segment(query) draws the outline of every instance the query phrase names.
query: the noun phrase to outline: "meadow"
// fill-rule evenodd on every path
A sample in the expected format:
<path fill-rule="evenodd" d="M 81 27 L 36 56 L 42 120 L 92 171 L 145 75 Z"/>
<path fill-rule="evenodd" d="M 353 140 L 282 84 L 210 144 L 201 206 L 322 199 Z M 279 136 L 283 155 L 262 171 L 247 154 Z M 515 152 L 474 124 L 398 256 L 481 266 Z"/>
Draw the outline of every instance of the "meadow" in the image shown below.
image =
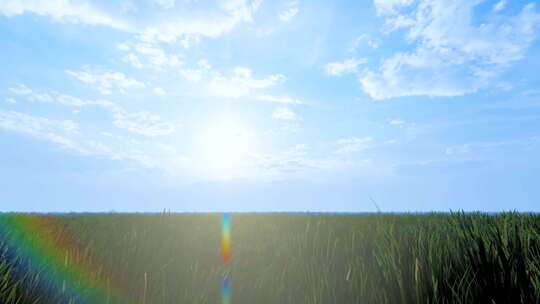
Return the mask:
<path fill-rule="evenodd" d="M 45 215 L 0 214 L 0 303 L 10 304 L 21 303 L 222 303 L 222 280 L 227 273 L 230 279 L 231 303 L 479 303 L 540 303 L 540 216 L 532 214 L 504 213 L 494 215 L 477 213 L 431 214 L 374 214 L 352 215 L 310 214 L 232 214 L 231 232 L 232 254 L 229 264 L 224 265 L 221 255 L 221 214 L 185 214 L 163 213 L 159 214 L 84 214 Z"/>

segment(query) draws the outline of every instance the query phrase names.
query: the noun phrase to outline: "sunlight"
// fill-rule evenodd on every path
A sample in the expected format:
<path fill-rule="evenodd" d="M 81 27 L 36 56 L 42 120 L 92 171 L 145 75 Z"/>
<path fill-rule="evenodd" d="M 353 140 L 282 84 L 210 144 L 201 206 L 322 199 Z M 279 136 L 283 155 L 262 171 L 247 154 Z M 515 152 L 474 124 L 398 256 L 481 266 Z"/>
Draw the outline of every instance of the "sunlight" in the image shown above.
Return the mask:
<path fill-rule="evenodd" d="M 201 155 L 206 167 L 214 177 L 226 178 L 237 177 L 245 166 L 249 157 L 256 151 L 255 133 L 251 130 L 237 121 L 230 119 L 226 119 L 213 124 L 203 131 L 201 138 Z"/>

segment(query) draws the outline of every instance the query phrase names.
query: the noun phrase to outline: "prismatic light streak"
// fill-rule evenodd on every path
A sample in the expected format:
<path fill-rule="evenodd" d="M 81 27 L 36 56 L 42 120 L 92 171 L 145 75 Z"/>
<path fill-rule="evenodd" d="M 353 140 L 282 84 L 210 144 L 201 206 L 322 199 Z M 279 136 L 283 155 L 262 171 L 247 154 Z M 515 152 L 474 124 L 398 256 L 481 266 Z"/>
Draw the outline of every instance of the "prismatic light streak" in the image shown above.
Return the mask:
<path fill-rule="evenodd" d="M 222 292 L 223 304 L 229 304 L 231 303 L 230 298 L 230 281 L 229 276 L 230 275 L 226 274 L 223 281 Z"/>
<path fill-rule="evenodd" d="M 231 217 L 229 213 L 224 213 L 222 221 L 222 256 L 225 267 L 228 267 L 231 257 L 231 233 L 230 229 L 231 225 Z M 223 282 L 222 289 L 222 294 L 223 304 L 230 304 L 231 300 L 230 289 L 230 272 L 227 268 L 226 271 Z"/>
<path fill-rule="evenodd" d="M 229 262 L 231 257 L 231 246 L 230 225 L 230 215 L 228 214 L 224 214 L 223 216 L 222 227 L 222 255 L 223 261 L 226 266 Z"/>

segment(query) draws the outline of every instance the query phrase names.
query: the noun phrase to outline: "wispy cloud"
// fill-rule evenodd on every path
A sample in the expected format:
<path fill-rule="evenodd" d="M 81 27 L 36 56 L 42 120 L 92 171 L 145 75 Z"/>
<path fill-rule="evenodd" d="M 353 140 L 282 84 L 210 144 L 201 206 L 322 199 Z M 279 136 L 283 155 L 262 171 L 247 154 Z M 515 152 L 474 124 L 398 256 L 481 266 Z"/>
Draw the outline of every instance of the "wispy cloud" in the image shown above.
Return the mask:
<path fill-rule="evenodd" d="M 349 48 L 349 52 L 352 52 L 357 51 L 361 44 L 365 42 L 366 45 L 372 49 L 376 49 L 379 47 L 379 43 L 375 40 L 370 38 L 367 34 L 362 34 L 355 38 L 351 44 Z"/>
<path fill-rule="evenodd" d="M 82 153 L 86 153 L 88 152 L 73 141 L 61 134 L 71 134 L 75 133 L 79 130 L 79 126 L 77 123 L 70 120 L 54 120 L 41 117 L 37 117 L 23 113 L 14 111 L 4 111 L 0 110 L 0 129 L 25 134 L 44 140 L 55 143 L 66 149 L 73 150 Z"/>
<path fill-rule="evenodd" d="M 276 85 L 285 81 L 286 77 L 281 74 L 274 74 L 266 76 L 265 78 L 257 79 L 253 77 L 251 69 L 244 67 L 237 67 L 233 69 L 232 74 L 228 77 L 224 76 L 217 72 L 213 73 L 212 77 L 209 81 L 207 88 L 210 94 L 218 97 L 229 98 L 237 98 L 247 96 L 253 91 L 265 89 Z"/>
<path fill-rule="evenodd" d="M 228 74 L 224 74 L 218 71 L 214 70 L 207 60 L 203 59 L 198 61 L 195 67 L 182 69 L 180 71 L 180 75 L 185 79 L 191 82 L 197 83 L 204 79 L 204 92 L 214 97 L 227 98 L 233 99 L 248 96 L 254 92 L 263 90 L 277 85 L 285 81 L 286 77 L 281 74 L 272 74 L 262 78 L 258 78 L 254 77 L 253 72 L 250 68 L 238 66 L 233 68 Z"/>
<path fill-rule="evenodd" d="M 0 114 L 3 128 L 21 132 L 32 133 L 39 130 L 47 131 L 48 130 L 61 130 L 70 133 L 77 132 L 79 128 L 78 124 L 70 120 L 54 120 L 37 117 L 14 111 L 2 111 Z"/>
<path fill-rule="evenodd" d="M 273 111 L 272 116 L 275 119 L 283 121 L 295 121 L 299 120 L 299 118 L 297 114 L 290 108 L 286 106 L 280 106 Z"/>
<path fill-rule="evenodd" d="M 536 89 L 529 89 L 524 91 L 520 94 L 525 95 L 536 95 L 540 94 L 540 90 Z"/>
<path fill-rule="evenodd" d="M 264 94 L 257 96 L 258 101 L 259 100 L 265 101 L 282 104 L 297 105 L 301 105 L 306 103 L 304 101 L 288 96 L 277 96 Z"/>
<path fill-rule="evenodd" d="M 288 22 L 289 21 L 297 15 L 299 11 L 299 1 L 297 0 L 293 0 L 286 2 L 285 7 L 279 14 L 279 18 L 284 22 Z"/>
<path fill-rule="evenodd" d="M 507 3 L 506 0 L 500 0 L 493 6 L 492 10 L 495 12 L 499 12 L 503 10 L 506 6 Z"/>
<path fill-rule="evenodd" d="M 462 156 L 467 155 L 474 156 L 478 158 L 482 156 L 486 156 L 486 154 L 492 152 L 506 148 L 517 149 L 515 148 L 528 149 L 540 145 L 540 137 L 536 136 L 537 137 L 532 137 L 495 141 L 478 141 L 470 142 L 458 145 L 454 145 L 450 146 L 445 149 L 445 153 L 450 156 Z"/>
<path fill-rule="evenodd" d="M 407 123 L 406 122 L 400 119 L 399 119 L 395 118 L 397 119 L 392 119 L 388 122 L 390 125 L 397 126 L 402 126 Z"/>
<path fill-rule="evenodd" d="M 117 90 L 123 93 L 128 89 L 145 87 L 144 83 L 128 76 L 120 72 L 96 70 L 86 66 L 77 71 L 70 70 L 66 70 L 66 73 L 72 76 L 82 82 L 94 88 L 104 95 L 108 95 L 112 94 L 113 90 Z"/>
<path fill-rule="evenodd" d="M 208 75 L 205 75 L 211 73 L 212 68 L 211 66 L 206 59 L 200 59 L 197 63 L 195 68 L 191 68 L 181 69 L 180 71 L 180 75 L 187 80 L 193 82 L 198 82 L 204 77 Z"/>
<path fill-rule="evenodd" d="M 146 112 L 132 112 L 118 111 L 114 113 L 114 125 L 118 127 L 140 135 L 149 136 L 151 137 L 168 135 L 175 131 L 175 127 L 173 124 L 163 121 L 159 115 Z"/>
<path fill-rule="evenodd" d="M 70 120 L 56 120 L 13 111 L 4 111 L 0 110 L 0 129 L 30 136 L 43 141 L 49 142 L 58 146 L 63 149 L 85 156 L 101 157 L 113 160 L 126 161 L 133 161 L 145 167 L 155 167 L 159 164 L 145 153 L 139 150 L 123 147 L 123 149 L 119 149 L 97 141 L 80 136 L 79 131 L 79 124 Z"/>
<path fill-rule="evenodd" d="M 315 151 L 305 144 L 298 144 L 281 151 L 277 151 L 271 154 L 262 154 L 253 156 L 253 160 L 257 170 L 258 178 L 274 180 L 280 180 L 294 178 L 309 180 L 319 180 L 323 179 L 326 174 L 333 174 L 354 168 L 367 168 L 372 162 L 368 159 L 357 157 L 352 159 L 348 153 L 333 153 L 325 155 L 315 155 Z"/>
<path fill-rule="evenodd" d="M 88 101 L 69 95 L 60 93 L 55 91 L 45 92 L 36 92 L 25 85 L 21 84 L 15 86 L 8 89 L 13 94 L 20 96 L 25 96 L 29 100 L 35 102 L 51 103 L 55 103 L 68 106 L 78 107 L 82 107 L 87 106 L 90 104 Z"/>
<path fill-rule="evenodd" d="M 181 3 L 183 9 L 167 15 L 157 14 L 143 18 L 136 14 L 140 10 L 132 3 L 122 4 L 120 10 L 123 14 L 105 9 L 97 4 L 92 4 L 87 1 L 49 0 L 11 0 L 0 2 L 0 14 L 11 17 L 29 13 L 49 17 L 56 22 L 97 26 L 104 26 L 134 34 L 143 42 L 152 43 L 172 43 L 180 41 L 187 46 L 190 41 L 198 41 L 200 37 L 206 37 L 215 38 L 230 32 L 240 24 L 253 22 L 253 16 L 261 4 L 261 0 L 228 0 L 218 1 L 216 5 L 211 5 L 202 10 L 194 5 L 197 1 L 185 1 Z M 154 0 L 157 5 L 164 9 L 171 9 L 181 4 L 173 0 Z M 181 12 L 191 12 L 189 14 Z"/>
<path fill-rule="evenodd" d="M 174 8 L 176 4 L 176 0 L 154 0 L 156 4 L 163 8 L 164 9 L 169 9 Z"/>
<path fill-rule="evenodd" d="M 230 32 L 239 24 L 252 22 L 254 13 L 257 11 L 261 3 L 261 0 L 248 1 L 250 0 L 226 0 L 219 3 L 218 7 L 205 13 L 182 16 L 161 20 L 143 29 L 140 37 L 142 41 L 172 43 L 192 37 L 201 37 L 199 36 L 214 38 Z"/>
<path fill-rule="evenodd" d="M 258 177 L 263 179 L 278 180 L 294 177 L 298 178 L 307 179 L 317 178 L 315 173 L 327 172 L 349 166 L 351 165 L 350 161 L 346 161 L 335 157 L 318 158 L 310 155 L 310 150 L 308 146 L 304 144 L 300 144 L 291 147 L 283 151 L 272 154 L 264 154 L 254 156 L 255 165 L 258 170 Z"/>
<path fill-rule="evenodd" d="M 117 47 L 119 50 L 125 52 L 123 59 L 123 61 L 127 62 L 136 68 L 142 68 L 146 66 L 150 67 L 158 71 L 163 71 L 168 68 L 174 68 L 183 64 L 183 55 L 178 53 L 169 53 L 162 47 L 155 43 L 145 42 L 128 42 L 120 43 Z"/>
<path fill-rule="evenodd" d="M 85 1 L 81 1 L 51 0 L 35 0 L 31 1 L 23 0 L 0 1 L 0 13 L 6 16 L 10 17 L 28 13 L 33 13 L 37 15 L 48 16 L 57 22 L 68 23 L 78 23 L 99 26 L 105 26 L 123 30 L 129 30 L 130 26 L 126 23 L 97 8 Z"/>
<path fill-rule="evenodd" d="M 280 104 L 280 105 L 273 110 L 272 114 L 272 118 L 276 120 L 289 123 L 299 122 L 303 119 L 291 108 L 300 105 L 305 105 L 306 103 L 300 100 L 286 95 L 282 96 L 276 96 L 265 94 L 257 96 L 257 99 L 263 101 Z M 293 128 L 293 125 L 288 125 L 284 127 L 288 129 Z"/>
<path fill-rule="evenodd" d="M 376 8 L 379 15 L 393 15 L 398 14 L 398 10 L 403 7 L 405 7 L 410 5 L 415 1 L 413 0 L 374 0 L 374 4 Z"/>
<path fill-rule="evenodd" d="M 6 101 L 7 103 L 12 105 L 17 103 L 17 101 L 13 98 L 6 98 Z"/>
<path fill-rule="evenodd" d="M 152 91 L 155 95 L 159 96 L 163 96 L 167 95 L 167 93 L 163 88 L 159 87 L 154 87 Z"/>
<path fill-rule="evenodd" d="M 361 151 L 367 149 L 371 147 L 373 143 L 373 139 L 370 137 L 364 137 L 360 138 L 356 137 L 350 137 L 344 138 L 338 140 L 337 145 L 338 143 L 338 147 L 335 153 L 338 154 L 349 154 Z"/>
<path fill-rule="evenodd" d="M 390 30 L 401 27 L 408 28 L 406 37 L 409 43 L 415 43 L 416 47 L 414 51 L 396 53 L 385 60 L 378 71 L 368 71 L 360 77 L 361 86 L 368 95 L 375 99 L 385 99 L 403 96 L 455 96 L 467 94 L 492 85 L 505 69 L 516 61 L 522 59 L 533 40 L 537 38 L 537 29 L 540 24 L 540 17 L 534 4 L 527 4 L 518 15 L 501 18 L 476 26 L 472 21 L 473 11 L 478 2 L 464 1 L 431 1 L 423 0 L 414 5 L 412 1 L 380 1 L 375 2 L 380 15 L 385 17 Z"/>
<path fill-rule="evenodd" d="M 55 91 L 45 92 L 36 92 L 24 85 L 19 85 L 9 89 L 12 93 L 21 96 L 25 96 L 28 100 L 36 102 L 54 103 L 66 106 L 79 108 L 86 107 L 98 107 L 104 109 L 113 115 L 113 124 L 117 127 L 139 135 L 152 137 L 169 135 L 176 130 L 177 125 L 175 124 L 163 121 L 159 115 L 145 111 L 131 112 L 108 100 L 86 100 L 70 95 L 59 93 Z"/>
<path fill-rule="evenodd" d="M 133 53 L 129 53 L 122 57 L 122 61 L 129 63 L 132 66 L 138 69 L 140 69 L 144 67 L 144 66 L 137 55 Z"/>
<path fill-rule="evenodd" d="M 21 84 L 20 84 L 15 87 L 13 87 L 9 88 L 9 91 L 17 95 L 28 95 L 32 94 L 32 90 L 26 86 Z"/>
<path fill-rule="evenodd" d="M 357 72 L 358 65 L 367 63 L 367 60 L 365 58 L 359 59 L 355 58 L 351 58 L 345 60 L 336 62 L 328 63 L 325 67 L 326 73 L 333 76 L 341 76 L 345 74 L 353 73 Z"/>

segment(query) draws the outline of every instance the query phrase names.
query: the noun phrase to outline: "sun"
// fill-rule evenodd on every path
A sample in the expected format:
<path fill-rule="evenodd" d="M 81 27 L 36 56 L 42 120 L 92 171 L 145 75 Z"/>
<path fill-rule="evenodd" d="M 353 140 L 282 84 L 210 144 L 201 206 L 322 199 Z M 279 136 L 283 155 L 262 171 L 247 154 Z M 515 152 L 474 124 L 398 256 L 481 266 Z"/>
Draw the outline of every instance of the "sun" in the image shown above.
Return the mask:
<path fill-rule="evenodd" d="M 216 177 L 225 178 L 237 177 L 245 171 L 250 159 L 256 153 L 256 147 L 255 132 L 240 122 L 230 119 L 226 119 L 214 123 L 208 126 L 201 135 L 200 140 L 200 148 L 201 154 L 200 156 L 205 164 L 206 169 Z"/>

